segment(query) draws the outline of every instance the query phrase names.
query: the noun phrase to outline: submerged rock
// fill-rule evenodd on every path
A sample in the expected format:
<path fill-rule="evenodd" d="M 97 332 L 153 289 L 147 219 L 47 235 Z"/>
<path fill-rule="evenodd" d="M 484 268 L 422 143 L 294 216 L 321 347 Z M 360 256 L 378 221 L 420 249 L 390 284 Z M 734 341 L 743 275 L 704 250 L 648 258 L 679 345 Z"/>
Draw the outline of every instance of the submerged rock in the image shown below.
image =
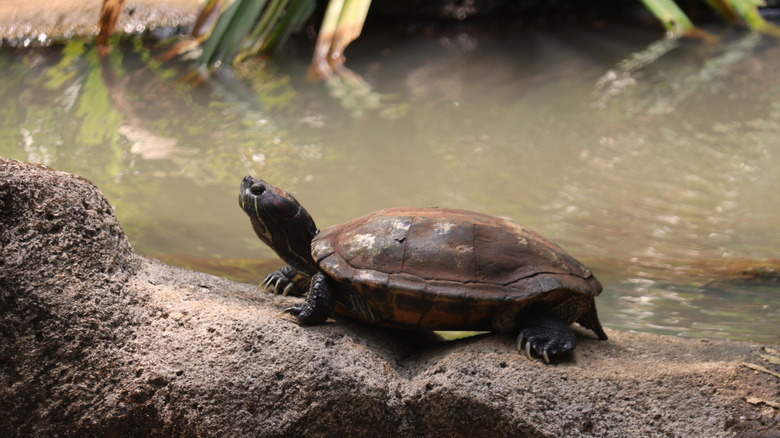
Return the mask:
<path fill-rule="evenodd" d="M 778 426 L 778 366 L 770 361 L 780 348 L 743 342 L 679 338 L 609 331 L 610 341 L 601 342 L 582 335 L 572 361 L 550 366 L 517 353 L 512 336 L 492 335 L 441 343 L 410 342 L 405 336 L 342 319 L 304 328 L 277 316 L 296 299 L 257 294 L 256 287 L 166 265 L 135 254 L 100 190 L 85 179 L 44 167 L 0 158 L 0 412 L 0 436 L 19 436 L 471 436 L 773 436 Z"/>

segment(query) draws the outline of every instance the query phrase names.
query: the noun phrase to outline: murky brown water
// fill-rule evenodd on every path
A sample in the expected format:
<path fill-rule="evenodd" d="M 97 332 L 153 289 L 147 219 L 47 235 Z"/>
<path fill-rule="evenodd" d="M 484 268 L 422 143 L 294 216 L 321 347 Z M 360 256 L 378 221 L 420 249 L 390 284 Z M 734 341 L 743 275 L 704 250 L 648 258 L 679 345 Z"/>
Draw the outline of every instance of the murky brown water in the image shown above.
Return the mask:
<path fill-rule="evenodd" d="M 0 156 L 38 162 L 91 178 L 111 200 L 127 234 L 141 253 L 258 283 L 280 261 L 256 239 L 236 202 L 238 183 L 248 173 L 292 191 L 323 228 L 381 208 L 401 205 L 463 208 L 511 218 L 554 240 L 595 270 L 606 287 L 597 304 L 605 327 L 674 334 L 780 342 L 780 228 L 780 42 L 752 34 L 727 34 L 719 45 L 663 40 L 655 33 L 609 25 L 599 29 L 579 28 L 461 33 L 441 30 L 429 34 L 366 36 L 348 50 L 348 65 L 368 82 L 305 83 L 306 55 L 282 57 L 263 69 L 245 65 L 244 82 L 220 76 L 193 90 L 184 80 L 186 64 L 160 64 L 149 59 L 158 52 L 131 41 L 101 66 L 90 46 L 75 41 L 63 48 L 0 52 Z"/>

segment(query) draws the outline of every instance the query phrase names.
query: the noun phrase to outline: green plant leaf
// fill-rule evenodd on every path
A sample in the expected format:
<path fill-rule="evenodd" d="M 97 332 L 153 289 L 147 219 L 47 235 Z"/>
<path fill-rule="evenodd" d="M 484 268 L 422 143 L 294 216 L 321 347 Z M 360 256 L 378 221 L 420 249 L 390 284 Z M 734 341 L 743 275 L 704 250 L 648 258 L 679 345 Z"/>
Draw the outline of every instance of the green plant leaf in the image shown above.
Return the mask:
<path fill-rule="evenodd" d="M 761 0 L 727 0 L 744 19 L 750 28 L 773 36 L 780 37 L 780 27 L 766 21 L 760 14 L 757 8 L 765 3 Z"/>
<path fill-rule="evenodd" d="M 293 0 L 292 2 L 269 38 L 265 48 L 268 50 L 278 50 L 288 40 L 292 33 L 299 29 L 309 18 L 316 9 L 316 0 Z"/>
<path fill-rule="evenodd" d="M 213 64 L 219 61 L 230 62 L 234 55 L 235 49 L 257 21 L 266 4 L 266 0 L 235 0 L 220 17 L 205 45 L 199 61 L 202 64 Z"/>
<path fill-rule="evenodd" d="M 662 23 L 668 30 L 676 34 L 683 33 L 690 33 L 696 28 L 687 16 L 677 5 L 673 0 L 641 0 L 645 5 Z"/>

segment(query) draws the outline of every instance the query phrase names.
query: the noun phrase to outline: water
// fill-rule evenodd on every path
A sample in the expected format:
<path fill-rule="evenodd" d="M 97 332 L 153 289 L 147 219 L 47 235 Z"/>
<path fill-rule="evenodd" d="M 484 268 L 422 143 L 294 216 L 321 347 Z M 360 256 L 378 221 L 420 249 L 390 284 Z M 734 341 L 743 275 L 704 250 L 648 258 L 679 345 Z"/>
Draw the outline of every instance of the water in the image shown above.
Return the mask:
<path fill-rule="evenodd" d="M 162 50 L 130 40 L 101 64 L 92 46 L 76 41 L 58 47 L 0 51 L 0 156 L 45 164 L 90 178 L 104 191 L 136 249 L 145 255 L 254 283 L 282 264 L 255 236 L 237 204 L 237 186 L 245 174 L 263 178 L 293 193 L 323 228 L 381 208 L 400 205 L 462 208 L 510 218 L 535 229 L 593 268 L 606 288 L 597 301 L 603 324 L 609 328 L 670 334 L 780 342 L 780 228 L 780 80 L 780 42 L 753 34 L 733 33 L 714 44 L 664 40 L 656 32 L 607 25 L 595 29 L 572 26 L 546 29 L 476 30 L 466 33 L 443 28 L 410 34 L 364 36 L 348 50 L 348 66 L 359 76 L 324 83 L 304 82 L 308 56 L 305 50 L 265 63 L 257 61 L 238 70 L 241 81 L 223 73 L 194 88 L 187 62 L 156 62 Z"/>

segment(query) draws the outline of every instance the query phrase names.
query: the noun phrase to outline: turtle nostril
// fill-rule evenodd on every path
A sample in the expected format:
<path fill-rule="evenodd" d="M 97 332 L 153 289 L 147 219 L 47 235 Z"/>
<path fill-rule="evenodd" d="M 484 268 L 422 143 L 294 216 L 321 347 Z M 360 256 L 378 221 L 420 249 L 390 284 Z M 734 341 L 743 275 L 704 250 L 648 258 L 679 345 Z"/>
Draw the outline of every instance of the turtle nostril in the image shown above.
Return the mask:
<path fill-rule="evenodd" d="M 265 192 L 266 188 L 265 186 L 261 185 L 257 185 L 250 187 L 249 191 L 254 195 L 258 196 L 263 194 Z"/>

